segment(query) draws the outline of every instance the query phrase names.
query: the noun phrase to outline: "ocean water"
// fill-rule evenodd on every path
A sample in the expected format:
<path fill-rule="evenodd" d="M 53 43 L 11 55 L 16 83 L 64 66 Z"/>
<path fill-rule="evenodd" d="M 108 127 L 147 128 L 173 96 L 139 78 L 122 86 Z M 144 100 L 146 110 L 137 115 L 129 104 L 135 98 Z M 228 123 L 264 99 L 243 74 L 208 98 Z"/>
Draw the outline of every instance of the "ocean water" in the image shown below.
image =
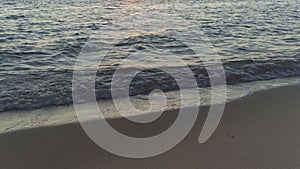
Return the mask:
<path fill-rule="evenodd" d="M 300 0 L 287 0 L 275 1 L 261 0 L 255 1 L 245 0 L 229 1 L 221 0 L 149 1 L 67 0 L 63 1 L 53 0 L 1 0 L 0 5 L 0 112 L 5 113 L 9 111 L 19 114 L 26 110 L 35 110 L 52 106 L 63 106 L 72 104 L 72 77 L 75 63 L 83 48 L 94 32 L 108 33 L 111 38 L 120 40 L 114 46 L 114 50 L 107 54 L 97 71 L 96 85 L 96 98 L 107 102 L 111 99 L 110 88 L 111 79 L 115 70 L 122 63 L 123 59 L 135 52 L 146 51 L 154 52 L 156 48 L 176 54 L 190 67 L 194 74 L 199 88 L 207 88 L 210 84 L 205 69 L 196 55 L 184 44 L 172 37 L 168 36 L 168 25 L 175 20 L 179 23 L 190 23 L 184 27 L 192 27 L 204 34 L 212 45 L 218 56 L 202 58 L 208 62 L 215 60 L 223 62 L 227 83 L 231 91 L 230 98 L 238 98 L 249 94 L 252 90 L 248 90 L 247 84 L 253 84 L 253 82 L 262 81 L 257 88 L 263 88 L 268 85 L 268 80 L 274 86 L 286 85 L 284 78 L 296 77 L 300 75 Z M 129 93 L 141 107 L 145 96 L 156 88 L 170 93 L 178 91 L 173 78 L 158 69 L 164 66 L 166 59 L 159 58 L 156 62 L 150 63 L 153 69 L 141 72 L 132 82 Z M 131 29 L 133 24 L 144 28 L 142 24 L 154 19 L 148 15 L 164 16 L 165 20 L 159 21 L 161 29 L 151 33 L 140 33 L 134 36 L 130 35 L 110 34 L 111 30 L 121 30 Z M 137 17 L 138 21 L 133 20 L 134 24 L 119 18 L 128 16 Z M 139 67 L 133 60 L 128 60 L 127 69 Z M 173 97 L 171 109 L 177 106 L 177 98 Z M 178 33 L 183 26 L 171 28 Z M 178 66 L 175 61 L 172 65 L 175 69 Z M 295 80 L 289 80 L 290 84 Z"/>

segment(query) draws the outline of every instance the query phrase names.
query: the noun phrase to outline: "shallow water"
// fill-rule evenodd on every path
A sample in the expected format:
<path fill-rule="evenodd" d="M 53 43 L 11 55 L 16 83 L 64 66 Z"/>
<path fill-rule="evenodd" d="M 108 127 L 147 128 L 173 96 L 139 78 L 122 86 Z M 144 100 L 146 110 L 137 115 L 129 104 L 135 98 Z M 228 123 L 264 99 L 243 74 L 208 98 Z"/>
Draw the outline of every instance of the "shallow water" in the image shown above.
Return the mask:
<path fill-rule="evenodd" d="M 121 40 L 115 46 L 113 51 L 106 56 L 99 68 L 96 81 L 96 94 L 98 99 L 110 99 L 110 83 L 113 72 L 127 56 L 138 51 L 146 51 L 155 52 L 156 48 L 176 54 L 190 66 L 195 76 L 199 87 L 209 87 L 209 81 L 202 63 L 189 48 L 172 37 L 168 37 L 168 26 L 175 18 L 178 23 L 188 22 L 187 29 L 192 27 L 201 32 L 207 37 L 217 53 L 217 57 L 206 57 L 202 59 L 209 61 L 218 60 L 223 62 L 228 84 L 235 85 L 245 82 L 273 79 L 300 75 L 300 1 L 256 1 L 244 0 L 232 2 L 216 0 L 194 1 L 140 1 L 133 3 L 126 1 L 71 0 L 61 1 L 46 1 L 38 0 L 34 1 L 18 0 L 13 1 L 3 0 L 0 5 L 0 111 L 34 109 L 49 106 L 71 104 L 72 100 L 71 82 L 74 65 L 84 45 L 95 31 L 105 34 L 112 30 L 124 30 L 129 29 L 139 23 L 122 22 L 122 17 L 131 16 L 142 17 L 139 21 L 142 25 L 153 19 L 148 15 L 165 16 L 165 20 L 159 21 L 161 30 L 147 34 L 130 35 L 108 34 L 113 38 Z M 154 69 L 140 73 L 133 82 L 129 92 L 132 96 L 136 95 L 147 94 L 156 87 L 165 91 L 173 91 L 178 89 L 173 79 L 163 72 Z M 160 58 L 151 64 L 153 68 L 159 68 L 164 66 L 164 59 Z M 140 66 L 130 59 L 127 63 L 127 68 Z M 180 33 L 182 26 L 171 28 Z M 175 61 L 172 66 L 176 69 L 177 65 Z"/>
<path fill-rule="evenodd" d="M 65 124 L 78 122 L 77 114 L 72 105 L 70 106 L 54 106 L 33 110 L 17 110 L 4 112 L 0 114 L 1 123 L 0 124 L 0 134 L 21 130 L 41 127 L 61 125 Z M 164 106 L 155 106 L 150 113 L 149 110 L 150 106 L 149 95 L 141 95 L 133 96 L 131 99 L 132 104 L 139 110 L 138 114 L 128 111 L 121 115 L 119 111 L 116 108 L 112 100 L 100 100 L 98 103 L 99 109 L 105 118 L 117 118 L 125 115 L 127 117 L 134 116 L 167 110 L 177 109 L 189 106 L 207 106 L 211 104 L 210 91 L 208 88 L 199 88 L 201 101 L 199 102 L 194 99 L 199 97 L 194 92 L 190 93 L 187 93 L 189 99 L 182 101 L 178 95 L 178 91 L 167 92 L 166 95 L 169 103 Z M 296 77 L 297 78 L 287 78 L 264 81 L 257 81 L 246 83 L 244 83 L 228 86 L 226 96 L 228 102 L 243 98 L 250 95 L 255 92 L 276 88 L 281 86 L 300 85 L 300 78 Z M 84 120 L 94 120 L 99 118 L 98 114 L 91 113 L 91 115 L 86 115 Z M 84 106 L 87 113 L 96 111 L 89 108 L 91 104 L 88 103 Z M 119 98 L 121 102 L 123 98 Z"/>

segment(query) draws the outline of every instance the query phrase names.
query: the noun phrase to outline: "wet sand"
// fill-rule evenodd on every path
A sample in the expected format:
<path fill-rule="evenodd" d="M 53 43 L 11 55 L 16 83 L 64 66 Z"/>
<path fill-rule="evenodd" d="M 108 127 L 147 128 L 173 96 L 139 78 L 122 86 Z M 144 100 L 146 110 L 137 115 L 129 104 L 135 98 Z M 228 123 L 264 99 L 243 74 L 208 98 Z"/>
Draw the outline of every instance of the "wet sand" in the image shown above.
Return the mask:
<path fill-rule="evenodd" d="M 119 157 L 109 153 L 99 147 L 91 141 L 81 128 L 79 124 L 69 124 L 65 125 L 32 129 L 2 134 L 0 136 L 0 168 L 7 169 L 242 169 L 240 168 L 251 169 L 255 168 L 264 169 L 293 169 L 300 168 L 300 86 L 290 86 L 258 92 L 248 97 L 226 104 L 224 115 L 220 124 L 213 136 L 203 144 L 198 144 L 198 138 L 206 116 L 208 108 L 202 107 L 195 125 L 192 130 L 188 135 L 181 143 L 171 150 L 158 156 L 144 159 L 131 159 Z M 156 134 L 162 131 L 171 125 L 176 116 L 176 111 L 170 111 L 165 113 L 159 120 L 155 121 L 151 124 L 145 125 L 131 123 L 124 119 L 111 119 L 109 122 L 117 129 L 124 133 L 134 136 L 142 137 Z"/>

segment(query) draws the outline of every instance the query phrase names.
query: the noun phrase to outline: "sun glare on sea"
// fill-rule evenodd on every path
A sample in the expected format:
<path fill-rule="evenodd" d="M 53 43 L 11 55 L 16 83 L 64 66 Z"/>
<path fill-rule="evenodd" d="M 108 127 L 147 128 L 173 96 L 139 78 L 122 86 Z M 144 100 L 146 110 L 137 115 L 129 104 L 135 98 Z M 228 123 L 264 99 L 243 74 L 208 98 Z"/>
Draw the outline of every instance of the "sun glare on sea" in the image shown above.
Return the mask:
<path fill-rule="evenodd" d="M 126 2 L 135 3 L 142 2 L 144 0 L 126 0 Z"/>

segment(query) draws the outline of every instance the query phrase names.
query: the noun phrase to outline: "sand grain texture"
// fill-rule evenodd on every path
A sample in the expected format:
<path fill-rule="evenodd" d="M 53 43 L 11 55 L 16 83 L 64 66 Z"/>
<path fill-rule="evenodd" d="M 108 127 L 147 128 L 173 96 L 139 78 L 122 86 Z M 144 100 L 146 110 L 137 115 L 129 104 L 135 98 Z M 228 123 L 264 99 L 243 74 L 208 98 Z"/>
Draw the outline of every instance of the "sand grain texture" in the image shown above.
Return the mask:
<path fill-rule="evenodd" d="M 195 126 L 186 138 L 177 146 L 171 150 L 161 155 L 155 157 L 144 159 L 129 159 L 116 156 L 109 153 L 100 148 L 89 139 L 78 124 L 72 124 L 60 126 L 33 129 L 3 134 L 0 135 L 0 168 L 3 169 L 242 169 L 296 169 L 300 167 L 300 86 L 293 86 L 289 87 L 284 87 L 256 93 L 251 96 L 226 104 L 225 113 L 219 126 L 213 137 L 203 144 L 198 144 L 198 139 L 207 111 L 207 107 L 201 108 L 200 113 Z M 128 133 L 134 136 L 143 136 L 156 133 L 161 131 L 169 125 L 175 117 L 176 112 L 167 112 L 160 120 L 156 121 L 154 127 L 132 124 L 123 119 L 116 119 L 109 121 L 118 128 L 122 128 L 123 132 Z"/>

